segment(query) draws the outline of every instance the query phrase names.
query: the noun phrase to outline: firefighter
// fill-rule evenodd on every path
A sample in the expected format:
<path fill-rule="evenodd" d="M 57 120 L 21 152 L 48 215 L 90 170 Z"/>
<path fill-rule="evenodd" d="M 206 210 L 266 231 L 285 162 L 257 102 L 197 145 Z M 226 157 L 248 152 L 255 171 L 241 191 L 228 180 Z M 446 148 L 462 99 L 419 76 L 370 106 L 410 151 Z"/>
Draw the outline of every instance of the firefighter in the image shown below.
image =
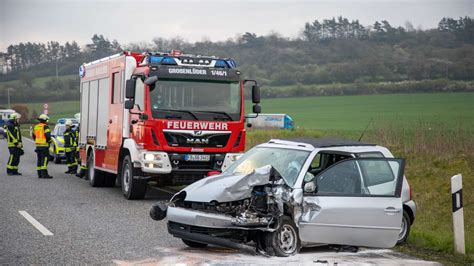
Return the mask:
<path fill-rule="evenodd" d="M 80 178 L 86 177 L 87 180 L 86 174 L 87 166 L 82 164 L 80 159 L 80 155 L 79 152 L 80 148 L 78 144 L 79 142 L 80 124 L 81 123 L 79 123 L 76 130 L 75 129 L 76 143 L 77 146 L 76 151 L 76 159 L 78 163 L 78 167 L 80 164 L 80 169 L 79 173 L 76 173 L 76 176 Z M 76 113 L 74 117 L 79 121 L 80 121 L 80 113 Z"/>
<path fill-rule="evenodd" d="M 7 175 L 22 175 L 18 170 L 18 166 L 20 162 L 20 156 L 24 154 L 23 149 L 22 140 L 20 131 L 20 127 L 18 122 L 20 115 L 16 113 L 12 113 L 8 115 L 8 120 L 5 126 L 6 131 L 7 135 L 8 147 L 10 155 L 6 168 L 7 168 Z"/>
<path fill-rule="evenodd" d="M 66 155 L 66 161 L 68 169 L 65 173 L 70 174 L 74 174 L 77 169 L 76 153 L 75 134 L 73 130 L 72 129 L 72 121 L 68 119 L 65 123 L 66 129 L 64 133 L 64 144 Z"/>
<path fill-rule="evenodd" d="M 54 178 L 48 174 L 47 168 L 49 160 L 49 145 L 51 141 L 51 134 L 48 124 L 49 118 L 46 114 L 42 114 L 38 117 L 39 123 L 34 126 L 32 133 L 32 138 L 34 139 L 36 147 L 35 151 L 37 154 L 37 168 L 38 178 Z"/>
<path fill-rule="evenodd" d="M 80 164 L 79 149 L 78 143 L 79 141 L 79 127 L 74 125 L 73 125 L 72 129 L 72 133 L 74 138 L 74 147 L 73 152 L 76 163 L 73 170 L 75 175 L 77 172 L 78 165 Z"/>

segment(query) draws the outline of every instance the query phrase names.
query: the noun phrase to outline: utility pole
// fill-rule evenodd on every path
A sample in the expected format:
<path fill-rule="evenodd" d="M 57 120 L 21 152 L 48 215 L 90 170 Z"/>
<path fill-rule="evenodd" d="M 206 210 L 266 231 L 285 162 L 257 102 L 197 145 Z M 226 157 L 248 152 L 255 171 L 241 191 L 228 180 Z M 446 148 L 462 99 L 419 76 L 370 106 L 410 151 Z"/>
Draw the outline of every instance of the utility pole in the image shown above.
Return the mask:
<path fill-rule="evenodd" d="M 10 102 L 10 89 L 12 88 L 8 87 L 7 90 L 8 105 L 8 109 L 11 109 Z"/>
<path fill-rule="evenodd" d="M 57 56 L 55 62 L 56 62 L 55 66 L 56 64 L 56 80 L 58 80 L 58 61 Z"/>

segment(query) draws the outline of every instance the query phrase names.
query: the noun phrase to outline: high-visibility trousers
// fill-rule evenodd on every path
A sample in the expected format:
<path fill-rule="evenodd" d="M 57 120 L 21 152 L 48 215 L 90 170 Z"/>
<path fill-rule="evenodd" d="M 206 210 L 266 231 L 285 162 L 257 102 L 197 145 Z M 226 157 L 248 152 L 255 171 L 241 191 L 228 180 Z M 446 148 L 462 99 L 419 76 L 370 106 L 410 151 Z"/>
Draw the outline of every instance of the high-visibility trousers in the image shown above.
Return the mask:
<path fill-rule="evenodd" d="M 49 151 L 48 147 L 43 147 L 39 146 L 41 147 L 36 147 L 35 153 L 36 151 L 37 155 L 37 170 L 39 171 L 43 171 L 47 172 L 47 168 L 49 161 Z"/>
<path fill-rule="evenodd" d="M 21 151 L 20 148 L 16 147 L 8 147 L 10 155 L 6 168 L 8 173 L 13 173 L 18 171 L 18 166 L 20 162 Z"/>
<path fill-rule="evenodd" d="M 76 158 L 76 152 L 75 150 L 73 151 L 67 151 L 66 154 L 66 163 L 69 169 L 71 169 L 77 167 L 78 164 Z"/>

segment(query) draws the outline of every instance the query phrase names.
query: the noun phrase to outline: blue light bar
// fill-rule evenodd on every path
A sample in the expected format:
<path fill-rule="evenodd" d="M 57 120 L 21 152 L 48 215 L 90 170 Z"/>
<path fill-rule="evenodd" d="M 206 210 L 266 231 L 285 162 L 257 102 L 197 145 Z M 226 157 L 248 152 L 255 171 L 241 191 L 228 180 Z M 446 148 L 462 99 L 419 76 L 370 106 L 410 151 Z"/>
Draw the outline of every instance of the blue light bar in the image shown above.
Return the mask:
<path fill-rule="evenodd" d="M 164 57 L 162 61 L 161 62 L 162 65 L 177 65 L 177 64 L 174 58 L 170 57 Z"/>
<path fill-rule="evenodd" d="M 237 66 L 236 62 L 234 61 L 236 60 L 230 59 L 226 60 L 227 63 L 230 68 L 236 68 Z"/>
<path fill-rule="evenodd" d="M 149 63 L 161 64 L 160 63 L 162 62 L 163 58 L 162 56 L 150 56 L 149 59 Z"/>
<path fill-rule="evenodd" d="M 219 68 L 228 68 L 228 65 L 225 60 L 216 60 L 216 62 L 214 66 L 214 67 Z"/>

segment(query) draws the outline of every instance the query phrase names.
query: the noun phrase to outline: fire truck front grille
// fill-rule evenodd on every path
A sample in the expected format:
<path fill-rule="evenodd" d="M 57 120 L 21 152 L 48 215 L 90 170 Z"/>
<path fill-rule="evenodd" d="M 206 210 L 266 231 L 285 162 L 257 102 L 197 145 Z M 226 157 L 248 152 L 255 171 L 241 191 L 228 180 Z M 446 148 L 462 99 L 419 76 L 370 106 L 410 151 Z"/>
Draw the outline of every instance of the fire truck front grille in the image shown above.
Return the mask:
<path fill-rule="evenodd" d="M 169 146 L 176 147 L 217 147 L 217 148 L 226 146 L 230 137 L 230 133 L 228 134 L 213 134 L 198 136 L 194 136 L 191 134 L 182 133 L 174 132 L 164 132 L 165 137 L 167 142 Z"/>

